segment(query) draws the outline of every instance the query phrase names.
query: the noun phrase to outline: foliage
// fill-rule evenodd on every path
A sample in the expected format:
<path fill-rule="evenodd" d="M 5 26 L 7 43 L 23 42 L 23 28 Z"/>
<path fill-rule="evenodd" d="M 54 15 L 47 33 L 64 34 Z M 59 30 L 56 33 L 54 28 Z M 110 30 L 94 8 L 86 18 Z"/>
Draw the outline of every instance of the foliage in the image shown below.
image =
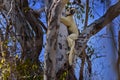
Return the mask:
<path fill-rule="evenodd" d="M 30 59 L 25 60 L 27 61 L 22 62 L 22 60 L 17 63 L 17 65 L 16 69 L 19 73 L 20 75 L 18 79 L 22 80 L 20 79 L 25 80 L 23 79 L 28 80 L 32 80 L 30 79 L 35 80 L 43 80 L 43 75 L 39 75 L 42 73 L 40 72 L 39 71 L 40 67 L 41 66 L 36 63 L 32 63 Z"/>
<path fill-rule="evenodd" d="M 25 80 L 32 80 L 30 79 L 35 80 L 33 79 L 38 80 L 43 80 L 43 75 L 40 73 L 44 71 L 41 70 L 43 69 L 40 69 L 40 65 L 37 64 L 39 63 L 31 62 L 31 60 L 29 58 L 25 60 L 26 61 L 20 59 L 17 53 L 15 56 L 11 55 L 10 57 L 6 57 L 6 55 L 7 55 L 5 51 L 2 51 L 2 56 L 0 58 L 0 79 L 2 80 L 6 80 L 16 78 L 18 80 L 22 80 L 20 79 Z M 7 41 L 3 41 L 5 42 L 0 42 L 1 44 L 1 46 L 3 46 L 7 48 L 8 48 L 7 43 Z M 40 72 L 39 70 L 40 70 L 42 71 Z"/>
<path fill-rule="evenodd" d="M 0 58 L 0 73 L 1 71 L 0 75 L 0 79 L 5 80 L 12 79 L 10 77 L 13 75 L 11 74 L 16 72 L 15 69 L 16 65 L 15 64 L 16 57 L 10 56 L 12 57 L 7 57 L 7 55 L 6 51 L 1 51 L 2 53 L 0 54 L 2 54 Z M 9 47 L 7 45 L 8 41 L 2 41 L 4 42 L 0 42 L 1 44 L 1 49 L 2 47 L 2 46 L 7 49 Z"/>

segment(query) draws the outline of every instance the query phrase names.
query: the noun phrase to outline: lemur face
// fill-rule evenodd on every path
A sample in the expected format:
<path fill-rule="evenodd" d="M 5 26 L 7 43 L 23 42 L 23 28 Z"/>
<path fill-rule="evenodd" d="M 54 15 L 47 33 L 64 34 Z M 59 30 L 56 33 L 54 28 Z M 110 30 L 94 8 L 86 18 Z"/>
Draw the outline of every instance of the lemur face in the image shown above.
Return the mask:
<path fill-rule="evenodd" d="M 73 15 L 75 12 L 75 8 L 73 8 L 69 7 L 71 8 L 66 8 L 65 14 L 68 15 Z"/>

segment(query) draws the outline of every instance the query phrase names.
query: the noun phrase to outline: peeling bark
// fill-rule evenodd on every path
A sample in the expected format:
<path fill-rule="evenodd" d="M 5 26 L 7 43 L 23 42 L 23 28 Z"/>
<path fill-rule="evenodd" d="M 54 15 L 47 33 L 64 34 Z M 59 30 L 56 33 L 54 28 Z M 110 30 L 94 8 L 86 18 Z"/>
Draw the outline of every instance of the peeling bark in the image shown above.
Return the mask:
<path fill-rule="evenodd" d="M 55 80 L 56 78 L 56 61 L 57 45 L 57 40 L 58 36 L 59 24 L 60 22 L 59 21 L 61 13 L 65 5 L 68 1 L 69 0 L 56 0 L 52 1 L 52 5 L 51 3 L 48 3 L 48 5 L 46 5 L 51 7 L 47 7 L 47 15 L 48 25 L 47 36 L 46 40 L 47 38 L 46 47 L 45 57 L 45 61 L 44 70 L 45 68 L 44 73 L 44 80 Z"/>
<path fill-rule="evenodd" d="M 92 69 L 92 64 L 89 57 L 86 53 L 85 50 L 84 50 L 80 56 L 79 56 L 81 60 L 80 71 L 79 80 L 84 80 L 84 70 L 85 64 L 86 62 L 88 66 L 87 67 L 88 71 L 88 75 L 89 79 L 91 79 Z"/>
<path fill-rule="evenodd" d="M 68 50 L 68 49 L 67 45 L 68 47 L 66 39 L 68 34 L 67 29 L 61 22 L 58 34 L 58 39 L 57 37 L 58 42 L 57 40 L 57 46 L 56 59 L 56 72 L 57 72 L 62 68 L 63 68 L 65 64 L 68 59 L 67 58 L 67 54 L 66 54 Z"/>
<path fill-rule="evenodd" d="M 81 57 L 81 62 L 80 73 L 79 80 L 84 80 L 84 69 L 85 59 L 85 55 L 82 59 Z"/>

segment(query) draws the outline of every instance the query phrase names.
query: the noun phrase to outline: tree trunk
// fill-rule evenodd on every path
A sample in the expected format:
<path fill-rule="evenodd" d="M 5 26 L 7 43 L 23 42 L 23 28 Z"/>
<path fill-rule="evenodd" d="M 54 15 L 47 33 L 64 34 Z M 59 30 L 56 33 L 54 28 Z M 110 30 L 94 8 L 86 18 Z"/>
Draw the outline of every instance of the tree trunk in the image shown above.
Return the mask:
<path fill-rule="evenodd" d="M 44 65 L 45 63 L 44 68 L 44 80 L 55 80 L 56 78 L 56 69 L 57 71 L 56 66 L 56 62 L 57 50 L 58 44 L 57 46 L 58 38 L 58 32 L 60 23 L 59 21 L 61 13 L 65 5 L 68 1 L 69 0 L 53 0 L 55 1 L 51 1 L 51 3 L 47 3 L 47 13 L 48 25 L 47 36 L 46 34 L 47 38 L 45 39 L 47 39 L 45 51 L 45 61 Z M 60 43 L 59 45 L 61 45 Z"/>
<path fill-rule="evenodd" d="M 13 1 L 8 0 L 4 0 L 3 3 L 4 4 L 5 2 L 5 6 L 2 11 L 3 13 L 7 14 L 6 19 L 7 17 L 7 20 L 9 15 L 11 19 L 10 19 L 12 26 L 13 24 L 15 29 L 14 36 L 16 36 L 20 43 L 22 47 L 23 51 L 22 58 L 24 57 L 24 59 L 29 57 L 31 57 L 31 59 L 36 60 L 36 58 L 38 63 L 38 57 L 42 49 L 43 41 L 43 34 L 42 29 L 40 24 L 39 26 L 39 22 L 38 20 L 29 9 L 30 9 L 29 7 L 28 0 L 25 0 L 20 2 L 20 0 L 14 0 L 16 1 L 12 0 Z M 34 34 L 35 32 L 35 36 Z M 38 43 L 39 41 L 39 45 Z M 33 53 L 34 51 L 34 55 Z"/>
<path fill-rule="evenodd" d="M 76 80 L 76 79 L 74 72 L 74 67 L 69 66 L 68 61 L 68 54 L 66 54 L 68 50 L 68 47 L 66 39 L 68 35 L 67 29 L 66 26 L 61 23 L 60 26 L 58 34 L 57 50 L 56 57 L 56 79 L 59 80 L 63 79 L 68 80 Z M 66 76 L 65 74 L 66 72 Z"/>

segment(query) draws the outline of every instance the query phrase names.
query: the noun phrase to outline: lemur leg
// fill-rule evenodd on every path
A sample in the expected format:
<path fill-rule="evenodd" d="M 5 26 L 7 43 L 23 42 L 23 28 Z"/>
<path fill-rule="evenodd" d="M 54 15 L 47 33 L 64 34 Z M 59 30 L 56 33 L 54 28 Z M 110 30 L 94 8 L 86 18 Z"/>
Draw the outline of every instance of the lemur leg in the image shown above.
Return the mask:
<path fill-rule="evenodd" d="M 74 41 L 71 48 L 69 55 L 69 64 L 72 65 L 74 61 L 74 60 L 75 52 L 74 54 L 75 50 L 74 52 L 75 48 L 74 50 L 75 42 L 76 41 Z"/>
<path fill-rule="evenodd" d="M 78 36 L 76 34 L 72 34 L 67 37 L 68 45 L 70 47 L 69 56 L 69 64 L 72 65 L 74 59 L 75 51 L 74 46 L 75 48 L 75 40 L 76 40 Z"/>
<path fill-rule="evenodd" d="M 68 48 L 69 46 L 70 50 L 66 53 L 69 54 L 71 49 L 71 48 L 73 41 L 71 37 L 71 36 L 70 34 L 67 38 Z"/>
<path fill-rule="evenodd" d="M 67 38 L 68 46 L 71 48 L 73 44 L 73 42 L 79 37 L 75 34 L 70 34 Z"/>

